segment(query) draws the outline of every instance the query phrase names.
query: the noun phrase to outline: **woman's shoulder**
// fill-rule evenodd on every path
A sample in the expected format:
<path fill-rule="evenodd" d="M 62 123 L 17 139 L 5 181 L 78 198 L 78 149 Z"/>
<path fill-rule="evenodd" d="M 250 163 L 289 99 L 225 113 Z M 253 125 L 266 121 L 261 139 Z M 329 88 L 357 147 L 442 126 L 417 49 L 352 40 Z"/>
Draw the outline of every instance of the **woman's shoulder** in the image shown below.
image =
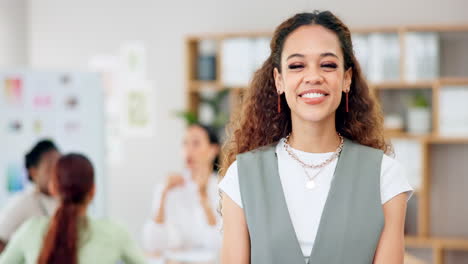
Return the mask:
<path fill-rule="evenodd" d="M 50 221 L 50 218 L 45 216 L 33 216 L 24 222 L 22 226 L 23 226 L 30 229 L 41 228 L 48 225 Z"/>
<path fill-rule="evenodd" d="M 21 224 L 21 225 L 15 233 L 15 236 L 29 238 L 34 237 L 37 235 L 42 235 L 46 230 L 49 224 L 50 220 L 48 217 L 42 216 L 35 216 L 30 218 Z"/>
<path fill-rule="evenodd" d="M 270 144 L 262 146 L 256 148 L 236 155 L 236 160 L 242 159 L 245 158 L 250 158 L 253 156 L 255 156 L 264 153 L 270 152 L 273 151 L 274 153 L 278 144 L 278 141 L 277 141 Z"/>
<path fill-rule="evenodd" d="M 116 242 L 123 239 L 128 239 L 129 235 L 127 228 L 123 224 L 111 219 L 105 218 L 98 219 L 89 219 L 90 230 L 91 229 L 93 233 L 98 234 L 98 236 L 110 238 Z"/>
<path fill-rule="evenodd" d="M 114 220 L 113 220 L 106 218 L 90 218 L 88 219 L 90 226 L 94 229 L 96 229 L 103 232 L 117 232 L 124 231 L 125 229 L 123 225 Z"/>

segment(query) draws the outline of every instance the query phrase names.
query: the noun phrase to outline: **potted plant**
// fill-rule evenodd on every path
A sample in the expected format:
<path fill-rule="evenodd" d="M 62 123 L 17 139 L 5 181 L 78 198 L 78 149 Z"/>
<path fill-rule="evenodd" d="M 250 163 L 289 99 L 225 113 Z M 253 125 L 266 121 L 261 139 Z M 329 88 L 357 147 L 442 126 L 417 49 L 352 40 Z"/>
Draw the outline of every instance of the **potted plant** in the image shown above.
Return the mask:
<path fill-rule="evenodd" d="M 229 117 L 227 113 L 223 111 L 222 106 L 224 100 L 229 93 L 229 89 L 224 89 L 219 91 L 215 91 L 211 93 L 201 94 L 199 109 L 199 115 L 189 111 L 180 111 L 175 114 L 185 120 L 188 125 L 196 123 L 201 123 L 217 130 L 220 135 L 224 127 L 228 121 Z"/>
<path fill-rule="evenodd" d="M 430 132 L 431 128 L 431 115 L 429 103 L 425 96 L 420 92 L 419 92 L 413 96 L 411 102 L 410 106 L 407 112 L 407 128 L 409 133 L 418 134 L 426 134 Z"/>

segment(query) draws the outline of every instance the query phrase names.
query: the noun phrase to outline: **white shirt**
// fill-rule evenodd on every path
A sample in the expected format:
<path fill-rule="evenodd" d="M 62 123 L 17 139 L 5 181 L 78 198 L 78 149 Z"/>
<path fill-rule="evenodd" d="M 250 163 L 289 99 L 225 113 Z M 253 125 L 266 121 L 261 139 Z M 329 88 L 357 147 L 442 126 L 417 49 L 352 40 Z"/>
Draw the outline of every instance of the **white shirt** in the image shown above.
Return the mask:
<path fill-rule="evenodd" d="M 25 190 L 14 195 L 13 195 L 4 208 L 0 211 L 0 240 L 8 242 L 15 231 L 27 220 L 35 216 L 51 216 L 54 212 L 57 206 L 57 202 L 52 198 L 43 194 L 34 186 L 30 186 Z"/>
<path fill-rule="evenodd" d="M 200 201 L 200 196 L 198 190 L 198 186 L 192 179 L 191 175 L 186 171 L 183 175 L 185 182 L 184 186 L 175 188 L 167 193 L 165 208 L 165 222 L 161 224 L 156 223 L 154 220 L 159 209 L 162 192 L 164 188 L 164 184 L 157 185 L 154 190 L 154 194 L 151 218 L 147 220 L 144 227 L 143 242 L 145 250 L 152 252 L 157 251 L 163 251 L 169 249 L 211 249 L 216 250 L 220 247 L 221 241 L 221 234 L 220 232 L 221 220 L 217 211 L 220 198 L 217 186 L 217 176 L 213 173 L 207 185 L 208 197 L 211 202 L 211 206 L 217 218 L 217 223 L 215 227 L 208 224 L 206 215 Z"/>
<path fill-rule="evenodd" d="M 304 256 L 309 256 L 313 247 L 319 224 L 322 213 L 328 194 L 337 163 L 337 158 L 325 167 L 315 178 L 316 187 L 310 190 L 305 187 L 307 177 L 303 169 L 297 161 L 291 158 L 284 148 L 284 138 L 276 146 L 279 174 L 289 214 Z M 382 159 L 380 184 L 381 196 L 381 203 L 384 204 L 392 198 L 401 193 L 408 192 L 408 200 L 413 191 L 406 178 L 404 169 L 399 162 L 385 154 Z M 239 187 L 237 161 L 235 161 L 228 169 L 225 176 L 219 185 L 220 189 L 242 208 L 241 194 Z M 309 153 L 292 149 L 298 158 L 308 164 L 320 164 L 330 157 L 334 153 Z M 314 175 L 318 170 L 312 169 L 308 169 L 309 175 Z"/>

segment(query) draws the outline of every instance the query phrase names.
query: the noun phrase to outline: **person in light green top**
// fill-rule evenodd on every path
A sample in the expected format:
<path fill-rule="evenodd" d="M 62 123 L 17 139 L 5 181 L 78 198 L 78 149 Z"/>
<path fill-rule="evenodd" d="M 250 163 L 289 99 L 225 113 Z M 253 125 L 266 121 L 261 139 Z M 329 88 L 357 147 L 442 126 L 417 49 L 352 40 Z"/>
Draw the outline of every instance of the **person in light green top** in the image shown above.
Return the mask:
<path fill-rule="evenodd" d="M 95 220 L 86 216 L 86 210 L 94 195 L 94 171 L 92 165 L 86 157 L 78 154 L 69 154 L 62 157 L 58 162 L 51 186 L 52 193 L 58 197 L 61 202 L 53 218 L 41 217 L 36 217 L 25 222 L 13 236 L 7 247 L 0 257 L 0 264 L 60 264 L 64 263 L 71 264 L 86 264 L 90 263 L 109 264 L 115 264 L 119 263 L 134 264 L 145 263 L 145 258 L 124 228 L 110 221 L 104 220 Z"/>

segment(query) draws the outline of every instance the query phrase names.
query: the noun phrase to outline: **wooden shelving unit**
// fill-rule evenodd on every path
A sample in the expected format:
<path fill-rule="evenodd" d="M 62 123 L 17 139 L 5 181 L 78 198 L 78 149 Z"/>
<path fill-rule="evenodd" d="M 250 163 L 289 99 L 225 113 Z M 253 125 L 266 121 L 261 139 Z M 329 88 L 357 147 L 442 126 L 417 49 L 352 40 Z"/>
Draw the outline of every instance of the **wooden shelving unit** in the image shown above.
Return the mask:
<path fill-rule="evenodd" d="M 380 33 L 393 33 L 398 35 L 400 43 L 400 80 L 386 82 L 372 83 L 368 84 L 378 97 L 381 92 L 387 91 L 410 90 L 422 90 L 426 89 L 431 91 L 432 109 L 432 131 L 425 135 L 416 135 L 403 132 L 397 133 L 388 132 L 385 136 L 391 139 L 401 139 L 417 141 L 422 145 L 422 183 L 416 194 L 417 198 L 417 229 L 416 234 L 406 236 L 406 248 L 421 248 L 432 249 L 432 255 L 433 263 L 444 264 L 445 252 L 453 250 L 468 251 L 468 237 L 462 237 L 456 238 L 435 236 L 431 235 L 431 178 L 438 175 L 432 175 L 430 164 L 432 147 L 439 145 L 468 145 L 468 134 L 464 137 L 444 137 L 439 135 L 438 120 L 438 107 L 439 93 L 446 85 L 463 85 L 468 86 L 468 73 L 464 76 L 442 76 L 436 80 L 410 81 L 405 80 L 404 58 L 407 51 L 404 42 L 405 35 L 410 32 L 435 32 L 443 34 L 454 32 L 468 34 L 468 25 L 413 25 L 393 27 L 359 28 L 353 29 L 353 33 L 365 34 Z M 233 106 L 237 106 L 241 96 L 248 86 L 238 87 L 230 87 L 222 83 L 221 78 L 222 69 L 220 61 L 222 57 L 220 46 L 223 40 L 234 38 L 247 38 L 270 37 L 271 32 L 246 32 L 242 33 L 204 34 L 186 37 L 187 91 L 187 106 L 189 110 L 197 113 L 200 100 L 200 90 L 205 89 L 212 89 L 216 90 L 231 89 Z M 200 81 L 196 79 L 197 55 L 197 50 L 199 43 L 204 40 L 212 40 L 217 43 L 216 58 L 216 79 L 211 81 Z"/>

